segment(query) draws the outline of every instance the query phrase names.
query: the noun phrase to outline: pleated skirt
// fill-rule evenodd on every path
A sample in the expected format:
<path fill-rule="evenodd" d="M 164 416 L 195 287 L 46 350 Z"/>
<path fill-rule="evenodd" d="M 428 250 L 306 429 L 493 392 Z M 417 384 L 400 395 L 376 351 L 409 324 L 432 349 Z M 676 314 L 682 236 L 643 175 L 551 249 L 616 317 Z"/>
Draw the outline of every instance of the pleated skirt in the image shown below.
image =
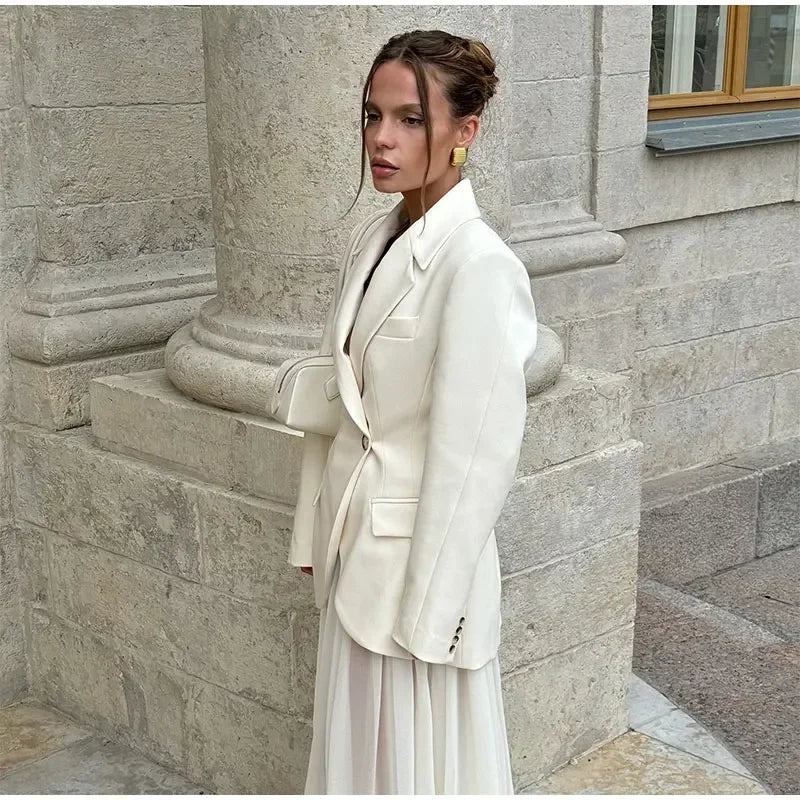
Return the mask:
<path fill-rule="evenodd" d="M 349 636 L 338 617 L 333 600 L 341 564 L 337 558 L 329 600 L 321 611 L 316 669 L 312 742 L 304 794 L 513 794 L 513 789 L 498 656 L 477 670 L 383 655 L 365 649 Z"/>

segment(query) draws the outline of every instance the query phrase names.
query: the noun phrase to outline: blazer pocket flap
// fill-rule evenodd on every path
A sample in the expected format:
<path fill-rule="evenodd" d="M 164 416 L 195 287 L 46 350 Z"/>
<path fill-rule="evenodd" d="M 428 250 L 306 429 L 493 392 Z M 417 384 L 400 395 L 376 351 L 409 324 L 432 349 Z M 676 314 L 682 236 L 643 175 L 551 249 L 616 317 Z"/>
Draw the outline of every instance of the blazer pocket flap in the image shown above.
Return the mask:
<path fill-rule="evenodd" d="M 413 338 L 416 333 L 419 316 L 411 316 L 389 315 L 383 322 L 377 332 L 380 335 L 398 338 Z"/>
<path fill-rule="evenodd" d="M 371 513 L 372 531 L 375 536 L 390 536 L 410 538 L 412 536 L 418 501 L 418 497 L 406 498 L 387 498 L 379 497 L 371 499 Z"/>
<path fill-rule="evenodd" d="M 325 382 L 324 387 L 325 393 L 329 401 L 334 399 L 335 397 L 339 395 L 338 384 L 337 385 L 336 375 L 334 374 Z"/>

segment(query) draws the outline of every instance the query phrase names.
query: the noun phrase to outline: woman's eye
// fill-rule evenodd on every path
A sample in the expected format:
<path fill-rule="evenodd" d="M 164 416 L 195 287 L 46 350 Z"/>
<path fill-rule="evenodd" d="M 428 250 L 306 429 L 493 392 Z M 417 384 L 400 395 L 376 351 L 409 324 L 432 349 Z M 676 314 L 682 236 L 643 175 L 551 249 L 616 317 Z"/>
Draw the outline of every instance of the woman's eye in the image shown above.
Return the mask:
<path fill-rule="evenodd" d="M 406 117 L 405 120 L 409 121 L 415 125 L 424 125 L 424 119 L 422 119 L 411 117 Z M 365 117 L 366 121 L 372 121 L 377 118 L 377 114 L 369 112 L 365 112 Z"/>
<path fill-rule="evenodd" d="M 405 118 L 415 123 L 424 124 L 424 120 L 422 119 L 421 119 L 409 117 Z"/>

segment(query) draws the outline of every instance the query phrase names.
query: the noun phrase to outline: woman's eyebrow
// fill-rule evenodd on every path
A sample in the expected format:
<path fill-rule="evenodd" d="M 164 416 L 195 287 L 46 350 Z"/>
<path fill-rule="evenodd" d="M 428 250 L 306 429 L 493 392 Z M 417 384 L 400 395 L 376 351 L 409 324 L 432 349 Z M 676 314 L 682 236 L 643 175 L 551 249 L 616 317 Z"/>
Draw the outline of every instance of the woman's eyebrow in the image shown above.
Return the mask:
<path fill-rule="evenodd" d="M 417 110 L 421 111 L 421 105 L 413 103 L 409 103 L 397 107 L 394 111 L 413 110 Z M 372 101 L 367 101 L 364 105 L 365 108 L 372 108 L 378 110 L 380 110 L 378 106 Z"/>

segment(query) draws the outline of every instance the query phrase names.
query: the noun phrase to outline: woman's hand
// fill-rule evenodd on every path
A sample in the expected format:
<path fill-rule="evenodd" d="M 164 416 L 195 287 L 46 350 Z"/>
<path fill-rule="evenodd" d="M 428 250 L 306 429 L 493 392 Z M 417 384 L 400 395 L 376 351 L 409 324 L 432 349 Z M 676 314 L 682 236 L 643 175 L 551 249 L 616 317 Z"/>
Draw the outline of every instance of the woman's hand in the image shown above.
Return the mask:
<path fill-rule="evenodd" d="M 308 566 L 302 566 L 304 567 L 300 567 L 301 571 L 305 573 L 313 576 L 313 571 L 312 567 Z"/>

